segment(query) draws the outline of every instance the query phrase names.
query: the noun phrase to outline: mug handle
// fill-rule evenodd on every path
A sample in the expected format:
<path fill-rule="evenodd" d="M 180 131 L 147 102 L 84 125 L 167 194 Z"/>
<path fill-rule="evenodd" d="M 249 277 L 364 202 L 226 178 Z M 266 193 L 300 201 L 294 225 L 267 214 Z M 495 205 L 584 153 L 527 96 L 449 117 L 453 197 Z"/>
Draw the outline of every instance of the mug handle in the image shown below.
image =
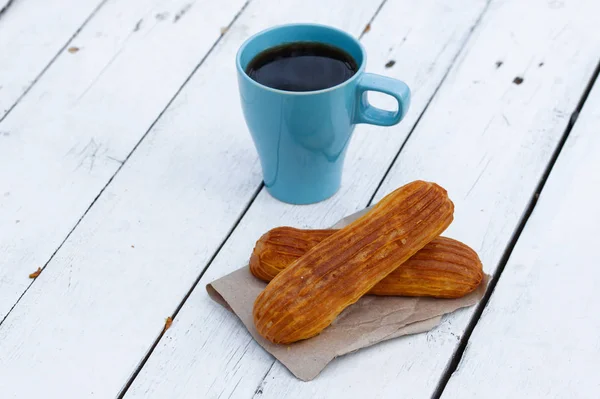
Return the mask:
<path fill-rule="evenodd" d="M 355 123 L 365 123 L 382 126 L 391 126 L 400 122 L 405 115 L 410 105 L 410 88 L 402 81 L 379 75 L 369 73 L 365 73 L 360 79 L 357 86 L 358 106 Z M 390 95 L 396 99 L 398 103 L 398 110 L 394 112 L 381 109 L 373 106 L 368 102 L 367 95 L 367 91 L 375 91 Z"/>

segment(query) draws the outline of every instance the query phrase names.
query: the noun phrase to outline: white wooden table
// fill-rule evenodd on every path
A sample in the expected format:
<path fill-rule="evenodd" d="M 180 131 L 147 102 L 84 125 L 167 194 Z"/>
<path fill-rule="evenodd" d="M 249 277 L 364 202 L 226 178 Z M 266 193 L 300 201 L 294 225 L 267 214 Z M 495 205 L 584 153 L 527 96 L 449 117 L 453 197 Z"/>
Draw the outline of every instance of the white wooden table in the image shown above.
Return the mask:
<path fill-rule="evenodd" d="M 600 318 L 598 310 L 600 215 L 600 37 L 598 0 L 287 0 L 0 0 L 0 199 L 0 398 L 9 398 L 479 398 L 597 398 L 600 387 Z M 415 179 L 433 180 L 445 187 L 456 206 L 455 220 L 446 234 L 473 246 L 493 280 L 481 305 L 446 316 L 440 326 L 431 332 L 389 341 L 333 361 L 313 382 L 300 382 L 253 341 L 240 322 L 206 295 L 205 284 L 244 265 L 257 237 L 273 226 L 324 227 L 376 201 L 396 187 Z M 240 110 L 234 64 L 235 51 L 248 36 L 273 24 L 308 21 L 334 25 L 360 37 L 369 55 L 368 70 L 405 80 L 413 90 L 413 104 L 404 122 L 390 129 L 359 125 L 347 155 L 342 190 L 330 200 L 310 206 L 293 206 L 274 201 L 262 186 L 259 162 Z M 28 276 L 40 266 L 43 272 L 34 280 Z M 163 333 L 167 316 L 173 317 L 173 325 Z"/>

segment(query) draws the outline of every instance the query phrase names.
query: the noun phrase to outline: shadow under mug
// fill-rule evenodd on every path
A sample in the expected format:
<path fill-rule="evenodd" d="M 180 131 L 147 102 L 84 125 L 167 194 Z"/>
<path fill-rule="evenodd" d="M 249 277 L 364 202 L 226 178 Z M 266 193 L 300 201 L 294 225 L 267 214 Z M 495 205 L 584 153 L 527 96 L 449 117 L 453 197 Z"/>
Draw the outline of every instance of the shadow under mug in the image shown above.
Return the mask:
<path fill-rule="evenodd" d="M 312 24 L 288 24 L 267 29 L 249 38 L 238 50 L 236 63 L 241 102 L 244 116 L 260 158 L 265 186 L 272 196 L 284 202 L 295 204 L 309 204 L 327 199 L 337 192 L 340 187 L 344 160 L 350 139 L 356 124 L 365 123 L 383 126 L 393 126 L 403 118 L 410 104 L 410 90 L 404 82 L 379 75 L 365 73 L 366 53 L 359 41 L 343 31 L 327 26 Z M 341 48 L 353 57 L 359 68 L 351 78 L 336 86 L 318 91 L 296 92 L 274 89 L 263 85 L 250 78 L 245 71 L 251 60 L 264 50 L 292 42 L 318 42 Z M 397 111 L 383 110 L 368 104 L 367 91 L 377 91 L 394 97 L 398 103 Z"/>

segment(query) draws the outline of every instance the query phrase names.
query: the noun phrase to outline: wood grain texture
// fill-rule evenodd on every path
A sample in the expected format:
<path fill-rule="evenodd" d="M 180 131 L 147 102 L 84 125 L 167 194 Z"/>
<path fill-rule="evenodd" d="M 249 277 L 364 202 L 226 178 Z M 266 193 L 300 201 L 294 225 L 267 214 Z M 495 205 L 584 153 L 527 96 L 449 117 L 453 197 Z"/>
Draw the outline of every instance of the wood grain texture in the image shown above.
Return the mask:
<path fill-rule="evenodd" d="M 510 397 L 587 398 L 596 396 L 600 387 L 598 372 L 600 368 L 600 319 L 594 305 L 597 301 L 597 288 L 600 284 L 600 273 L 597 254 L 594 250 L 600 240 L 598 199 L 600 195 L 600 136 L 597 131 L 600 124 L 600 82 L 597 81 L 542 191 L 538 202 L 520 237 L 495 289 L 494 293 L 472 335 L 459 367 L 449 381 L 441 398 L 506 398 Z"/>
<path fill-rule="evenodd" d="M 228 25 L 244 3 L 240 0 L 225 3 L 219 6 L 208 0 L 198 0 L 186 8 L 187 0 L 178 0 L 166 3 L 162 0 L 114 0 L 103 6 L 70 45 L 74 50 L 62 53 L 40 80 L 0 125 L 0 163 L 11 167 L 0 167 L 0 279 L 0 321 L 30 284 L 29 273 L 44 266 L 135 146 L 221 34 L 220 27 Z M 175 16 L 184 9 L 188 10 L 175 23 Z"/>
<path fill-rule="evenodd" d="M 487 273 L 493 273 L 562 134 L 595 68 L 600 48 L 600 37 L 595 34 L 595 1 L 563 1 L 559 8 L 545 1 L 524 2 L 511 0 L 492 2 L 468 45 L 406 145 L 376 197 L 376 200 L 403 183 L 418 178 L 437 182 L 447 189 L 456 206 L 454 221 L 445 234 L 460 239 L 478 252 Z M 475 308 L 470 308 L 445 317 L 441 325 L 431 332 L 388 342 L 334 361 L 317 379 L 308 383 L 298 382 L 277 362 L 265 378 L 255 398 L 358 398 L 362 397 L 397 398 L 431 398 Z M 520 84 L 513 83 L 516 77 L 524 79 Z M 528 15 L 536 15 L 534 24 Z"/>
<path fill-rule="evenodd" d="M 87 19 L 104 0 L 17 0 L 10 3 L 6 0 L 1 0 L 0 5 L 0 121 L 53 59 L 70 40 Z"/>
<path fill-rule="evenodd" d="M 369 0 L 347 7 L 347 2 L 299 1 L 294 4 L 269 1 L 251 2 L 130 158 L 61 249 L 0 327 L 0 389 L 6 397 L 58 397 L 68 385 L 72 397 L 111 397 L 117 394 L 163 329 L 166 316 L 171 315 L 231 228 L 260 185 L 260 167 L 239 106 L 234 59 L 237 49 L 250 34 L 277 23 L 312 18 L 318 22 L 333 24 L 356 34 L 360 33 L 379 5 Z M 174 16 L 181 8 L 170 9 L 170 17 L 155 17 L 162 7 L 148 12 L 153 25 L 141 25 L 145 35 L 166 34 L 165 42 L 144 44 L 118 64 L 124 69 L 102 74 L 102 90 L 92 96 L 91 89 L 83 96 L 97 99 L 88 104 L 83 114 L 100 124 L 102 131 L 112 131 L 114 135 L 98 151 L 91 171 L 92 159 L 87 159 L 79 169 L 82 176 L 96 176 L 115 162 L 100 156 L 109 144 L 107 155 L 117 157 L 128 149 L 126 133 L 136 129 L 165 90 L 188 61 L 202 57 L 201 44 L 229 22 L 222 21 L 232 4 L 200 2 L 194 5 L 174 24 Z M 137 74 L 149 79 L 141 62 L 157 68 L 166 64 L 178 69 L 151 76 L 156 85 L 133 78 Z M 109 88 L 123 95 L 125 103 L 104 102 L 101 94 Z M 127 27 L 133 41 L 137 43 L 134 31 L 139 16 Z M 142 54 L 154 54 L 157 60 L 138 59 Z M 103 120 L 116 111 L 123 118 Z M 252 390 L 265 371 L 251 380 Z M 183 61 L 174 56 L 184 51 L 188 54 Z M 132 79 L 124 94 L 118 89 Z M 35 384 L 28 383 L 32 375 L 37 375 Z M 177 326 L 176 318 L 169 331 Z M 125 61 L 136 64 L 125 67 Z M 74 55 L 84 55 L 83 49 Z"/>
<path fill-rule="evenodd" d="M 330 226 L 343 217 L 365 207 L 408 133 L 433 94 L 467 36 L 484 5 L 483 1 L 471 1 L 455 7 L 447 7 L 445 3 L 433 0 L 417 2 L 406 0 L 388 0 L 362 40 L 369 55 L 367 71 L 384 74 L 405 80 L 413 90 L 413 102 L 405 120 L 394 128 L 385 128 L 363 125 L 357 127 L 347 155 L 341 191 L 328 201 L 307 206 L 292 206 L 276 201 L 263 189 L 210 266 L 129 390 L 125 398 L 239 397 L 247 398 L 253 394 L 273 363 L 272 358 L 255 343 L 239 321 L 207 296 L 204 286 L 216 278 L 240 268 L 247 262 L 255 241 L 266 231 L 273 227 L 286 224 L 304 228 L 313 227 L 323 228 Z M 344 2 L 323 4 L 327 11 L 312 14 L 324 20 L 326 16 L 351 10 Z M 362 18 L 355 7 L 357 17 L 343 19 L 356 21 L 352 26 L 346 25 L 345 29 L 358 36 L 365 26 L 365 9 L 361 10 Z M 296 14 L 302 9 L 306 19 L 321 5 L 322 1 L 293 10 Z M 258 19 L 267 17 L 250 4 L 248 10 Z M 391 60 L 399 60 L 391 69 L 384 66 Z M 397 17 L 403 14 L 403 24 L 397 24 Z M 193 238 L 195 245 L 201 242 Z"/>

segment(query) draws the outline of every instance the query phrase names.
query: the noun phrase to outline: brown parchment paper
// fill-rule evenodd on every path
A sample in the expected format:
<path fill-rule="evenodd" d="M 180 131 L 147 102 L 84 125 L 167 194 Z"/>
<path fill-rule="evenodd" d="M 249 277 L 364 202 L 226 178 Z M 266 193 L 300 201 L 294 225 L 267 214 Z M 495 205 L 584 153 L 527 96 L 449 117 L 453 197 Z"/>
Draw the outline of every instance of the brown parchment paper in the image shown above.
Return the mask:
<path fill-rule="evenodd" d="M 212 299 L 234 313 L 242 322 L 256 341 L 291 371 L 298 378 L 304 381 L 313 380 L 334 358 L 386 340 L 406 335 L 429 331 L 439 324 L 442 315 L 476 304 L 484 294 L 489 279 L 487 275 L 476 291 L 462 298 L 454 299 L 366 296 L 344 310 L 329 327 L 316 337 L 288 345 L 280 345 L 271 343 L 258 334 L 253 323 L 252 310 L 255 299 L 266 286 L 264 282 L 254 277 L 246 266 L 209 284 L 205 287 Z M 365 209 L 338 222 L 332 227 L 340 228 L 350 223 L 369 209 Z"/>

